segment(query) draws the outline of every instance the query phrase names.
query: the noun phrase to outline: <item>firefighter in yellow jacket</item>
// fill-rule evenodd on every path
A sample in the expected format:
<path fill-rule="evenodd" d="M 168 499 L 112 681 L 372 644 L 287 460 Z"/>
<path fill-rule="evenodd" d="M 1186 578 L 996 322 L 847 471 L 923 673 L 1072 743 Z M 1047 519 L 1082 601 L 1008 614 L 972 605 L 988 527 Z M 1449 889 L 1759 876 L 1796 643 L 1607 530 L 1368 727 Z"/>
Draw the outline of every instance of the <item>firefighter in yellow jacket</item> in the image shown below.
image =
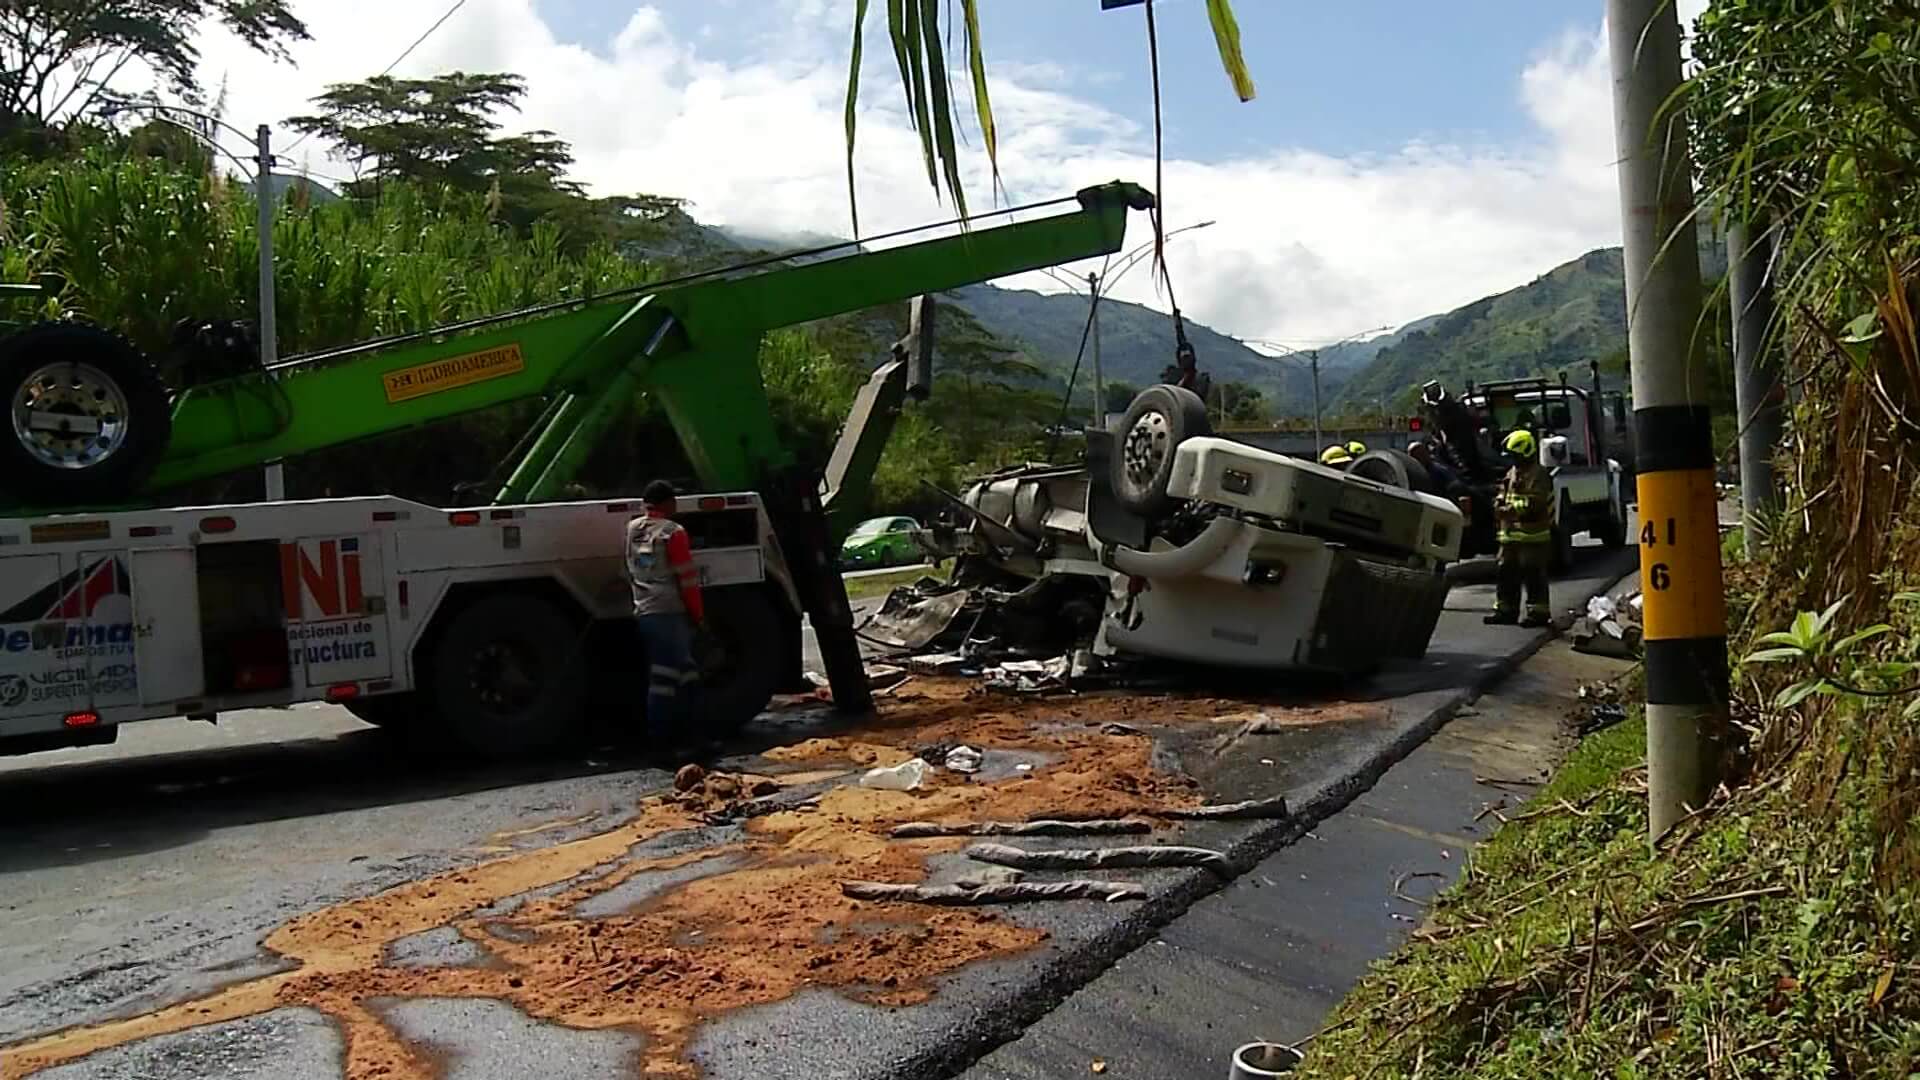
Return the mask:
<path fill-rule="evenodd" d="M 1509 433 L 1502 444 L 1510 465 L 1494 503 L 1499 543 L 1496 611 L 1483 620 L 1489 625 L 1547 626 L 1551 616 L 1548 588 L 1554 509 L 1553 483 L 1547 469 L 1539 462 L 1537 440 L 1530 431 L 1522 429 Z M 1524 620 L 1518 616 L 1523 585 L 1527 602 Z"/>

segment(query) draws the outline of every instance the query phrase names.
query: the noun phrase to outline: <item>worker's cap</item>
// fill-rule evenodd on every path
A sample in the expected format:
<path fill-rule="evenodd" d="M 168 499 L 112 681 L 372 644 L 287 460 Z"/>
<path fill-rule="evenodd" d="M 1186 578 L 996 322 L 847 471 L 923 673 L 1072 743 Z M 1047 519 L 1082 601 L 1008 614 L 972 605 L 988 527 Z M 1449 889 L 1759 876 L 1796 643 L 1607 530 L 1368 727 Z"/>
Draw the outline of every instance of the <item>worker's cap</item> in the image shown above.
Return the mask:
<path fill-rule="evenodd" d="M 1327 466 L 1343 465 L 1351 462 L 1352 456 L 1344 446 L 1336 445 L 1327 448 L 1320 457 L 1320 463 Z"/>
<path fill-rule="evenodd" d="M 1504 440 L 1503 447 L 1506 452 L 1519 457 L 1530 458 L 1534 456 L 1537 450 L 1537 444 L 1535 438 L 1531 432 L 1523 429 L 1511 432 Z"/>
<path fill-rule="evenodd" d="M 648 504 L 661 505 L 673 502 L 677 497 L 677 491 L 671 483 L 665 480 L 655 480 L 647 485 L 642 494 L 643 501 Z"/>

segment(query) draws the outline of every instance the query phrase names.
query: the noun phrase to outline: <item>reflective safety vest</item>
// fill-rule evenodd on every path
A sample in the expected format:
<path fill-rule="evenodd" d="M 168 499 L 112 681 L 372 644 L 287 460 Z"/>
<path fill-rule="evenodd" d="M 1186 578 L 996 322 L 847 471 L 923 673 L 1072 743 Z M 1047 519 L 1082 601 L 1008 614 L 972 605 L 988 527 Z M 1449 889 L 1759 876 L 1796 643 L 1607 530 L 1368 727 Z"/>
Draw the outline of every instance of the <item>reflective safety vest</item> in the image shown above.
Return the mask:
<path fill-rule="evenodd" d="M 635 615 L 674 614 L 686 611 L 674 554 L 682 554 L 688 545 L 683 527 L 668 518 L 641 517 L 629 523 L 627 543 L 627 569 L 632 588 Z"/>
<path fill-rule="evenodd" d="M 1551 479 L 1546 469 L 1535 463 L 1510 468 L 1495 499 L 1495 509 L 1498 528 L 1497 539 L 1500 544 L 1546 543 L 1551 541 L 1554 515 L 1554 493 Z"/>

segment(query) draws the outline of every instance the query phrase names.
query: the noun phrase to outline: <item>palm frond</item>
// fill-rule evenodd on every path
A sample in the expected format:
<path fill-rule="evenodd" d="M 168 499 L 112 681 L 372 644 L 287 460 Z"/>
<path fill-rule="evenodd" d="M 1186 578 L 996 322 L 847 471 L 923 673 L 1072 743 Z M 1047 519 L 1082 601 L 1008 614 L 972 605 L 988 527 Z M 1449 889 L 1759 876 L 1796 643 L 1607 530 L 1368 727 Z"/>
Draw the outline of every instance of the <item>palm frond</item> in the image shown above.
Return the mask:
<path fill-rule="evenodd" d="M 939 0 L 888 0 L 886 10 L 888 30 L 910 124 L 920 139 L 929 184 L 937 195 L 950 196 L 957 211 L 964 216 L 966 208 L 959 158 L 955 95 L 949 92 L 949 52 L 942 44 Z M 989 93 L 977 0 L 960 0 L 974 110 L 980 126 L 996 193 L 1000 190 L 999 137 Z M 1207 0 L 1207 12 L 1224 69 L 1240 101 L 1254 98 L 1255 88 L 1243 52 L 1231 0 Z M 858 0 L 845 108 L 849 205 L 856 238 L 859 234 L 854 169 L 856 121 L 864 46 L 864 24 L 870 9 L 869 0 Z"/>

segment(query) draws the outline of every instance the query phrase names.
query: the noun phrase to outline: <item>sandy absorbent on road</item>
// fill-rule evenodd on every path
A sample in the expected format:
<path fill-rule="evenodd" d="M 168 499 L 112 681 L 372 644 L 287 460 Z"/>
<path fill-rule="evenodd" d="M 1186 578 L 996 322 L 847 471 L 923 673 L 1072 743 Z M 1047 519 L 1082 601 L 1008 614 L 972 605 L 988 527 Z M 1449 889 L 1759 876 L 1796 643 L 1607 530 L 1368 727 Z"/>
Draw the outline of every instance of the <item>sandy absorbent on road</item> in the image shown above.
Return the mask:
<path fill-rule="evenodd" d="M 839 883 L 851 879 L 908 883 L 925 880 L 927 855 L 959 850 L 964 839 L 889 840 L 889 828 L 907 820 L 1015 820 L 1065 811 L 1118 815 L 1199 802 L 1192 780 L 1155 771 L 1148 737 L 1103 725 L 1147 716 L 1142 699 L 1119 697 L 1066 701 L 978 697 L 959 684 L 931 682 L 842 738 L 810 740 L 769 754 L 770 759 L 813 768 L 898 762 L 917 748 L 940 743 L 1029 752 L 1042 765 L 1006 780 L 978 783 L 942 770 L 916 792 L 869 791 L 849 782 L 826 792 L 815 806 L 751 818 L 728 844 L 659 857 L 632 854 L 634 846 L 700 825 L 697 806 L 650 798 L 633 820 L 599 835 L 506 855 L 299 916 L 266 937 L 265 948 L 297 966 L 143 1015 L 45 1036 L 0 1050 L 0 1080 L 10 1080 L 130 1042 L 301 1004 L 325 1012 L 344 1030 L 348 1080 L 435 1078 L 433 1055 L 404 1041 L 377 1012 L 382 999 L 431 997 L 501 999 L 540 1019 L 579 1029 L 623 1029 L 647 1036 L 637 1075 L 685 1079 L 700 1075 L 685 1053 L 699 1023 L 732 1010 L 779 1001 L 809 986 L 832 988 L 867 1003 L 900 1008 L 929 998 L 938 978 L 968 963 L 1036 947 L 1047 935 L 994 911 L 860 903 L 842 897 Z M 389 946 L 401 938 L 449 925 L 495 958 L 485 967 L 404 967 L 389 962 Z M 611 916 L 583 917 L 577 907 L 637 877 L 664 871 L 672 883 Z M 1187 700 L 1178 711 L 1197 718 L 1233 708 L 1231 703 Z"/>

